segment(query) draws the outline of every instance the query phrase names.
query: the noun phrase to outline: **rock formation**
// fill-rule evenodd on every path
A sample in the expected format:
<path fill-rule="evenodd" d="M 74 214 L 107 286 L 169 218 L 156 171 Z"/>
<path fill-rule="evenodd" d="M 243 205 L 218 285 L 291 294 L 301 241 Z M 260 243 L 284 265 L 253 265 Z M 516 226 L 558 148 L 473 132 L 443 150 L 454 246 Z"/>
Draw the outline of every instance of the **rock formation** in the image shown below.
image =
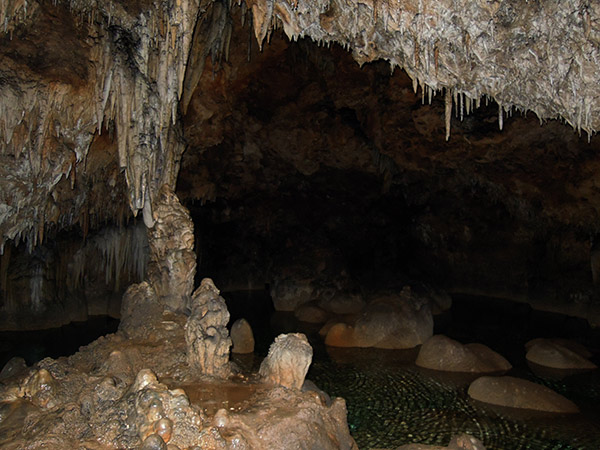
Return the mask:
<path fill-rule="evenodd" d="M 211 279 L 205 278 L 200 287 L 194 292 L 192 299 L 191 314 L 187 321 L 185 328 L 185 337 L 187 345 L 187 356 L 190 367 L 200 375 L 208 375 L 223 378 L 230 374 L 229 361 L 229 352 L 231 345 L 231 341 L 227 327 L 230 316 L 223 298 L 219 295 L 219 291 L 214 285 Z"/>
<path fill-rule="evenodd" d="M 441 446 L 418 444 L 409 444 L 401 446 L 396 450 L 485 450 L 486 448 L 479 439 L 467 434 L 464 434 L 453 437 L 446 447 Z"/>
<path fill-rule="evenodd" d="M 144 0 L 129 2 L 81 0 L 0 0 L 0 312 L 9 326 L 29 322 L 41 327 L 104 310 L 88 299 L 110 290 L 105 271 L 119 292 L 134 281 L 123 302 L 121 331 L 74 355 L 69 363 L 45 360 L 16 382 L 2 387 L 4 399 L 31 399 L 27 445 L 71 448 L 89 439 L 112 447 L 223 446 L 240 431 L 211 425 L 178 393 L 156 379 L 192 368 L 199 373 L 223 377 L 228 373 L 227 309 L 213 284 L 206 281 L 192 297 L 196 264 L 193 224 L 187 206 L 212 202 L 217 214 L 216 224 L 238 220 L 262 245 L 244 245 L 256 286 L 272 285 L 287 310 L 313 299 L 325 311 L 336 313 L 340 304 L 327 302 L 332 284 L 337 292 L 358 292 L 341 269 L 315 281 L 314 273 L 273 274 L 274 258 L 261 258 L 260 252 L 284 248 L 290 234 L 325 236 L 348 268 L 365 263 L 360 279 L 378 287 L 381 275 L 432 273 L 455 289 L 481 289 L 519 297 L 538 293 L 541 308 L 555 308 L 549 298 L 568 298 L 558 308 L 590 319 L 598 318 L 595 255 L 588 238 L 598 233 L 600 202 L 596 139 L 590 146 L 553 119 L 561 119 L 590 138 L 600 128 L 599 7 L 590 1 L 534 2 L 491 2 L 411 0 L 346 3 L 335 0 L 249 0 L 236 4 L 206 0 Z M 421 302 L 371 301 L 356 322 L 334 325 L 329 343 L 390 348 L 418 345 L 432 335 L 431 314 Z M 281 390 L 272 395 L 301 406 L 309 404 L 316 419 L 299 424 L 294 432 L 327 423 L 308 443 L 315 448 L 352 448 L 341 400 L 330 408 Z M 139 215 L 147 230 L 148 254 L 138 245 L 91 245 Z M 294 388 L 305 373 L 308 352 L 303 345 L 297 373 L 265 363 L 265 377 Z M 546 126 L 536 130 L 529 118 L 512 118 L 513 113 L 533 111 Z M 191 313 L 186 328 L 188 369 L 184 369 L 183 313 Z M 128 346 L 141 346 L 140 358 L 112 353 Z M 277 446 L 280 441 L 244 434 L 264 447 Z M 283 419 L 272 424 L 272 437 L 287 429 Z M 14 448 L 24 445 L 22 435 L 13 442 L 1 442 Z M 125 379 L 141 373 L 135 388 Z M 564 287 L 553 275 L 574 281 Z M 198 247 L 214 245 L 208 236 Z M 298 208 L 282 210 L 280 201 Z M 390 289 L 406 284 L 398 278 Z M 397 256 L 409 256 L 403 267 Z"/>
<path fill-rule="evenodd" d="M 325 340 L 326 345 L 341 347 L 370 347 L 394 349 L 406 349 L 415 347 L 423 343 L 433 335 L 433 320 L 429 303 L 424 299 L 414 296 L 409 287 L 404 287 L 400 294 L 385 294 L 374 297 L 351 325 L 340 323 L 333 325 L 327 333 Z"/>
<path fill-rule="evenodd" d="M 232 353 L 236 353 L 245 354 L 254 352 L 255 341 L 251 326 L 250 325 L 247 320 L 242 318 L 235 321 L 231 328 Z"/>
<path fill-rule="evenodd" d="M 194 241 L 193 224 L 187 210 L 179 202 L 176 195 L 164 184 L 157 196 L 151 220 L 152 225 L 149 229 L 149 237 L 150 253 L 148 271 L 148 280 L 154 286 L 161 301 L 167 308 L 177 311 L 189 308 L 188 302 L 194 286 L 194 277 L 196 270 L 196 256 L 194 250 Z"/>
<path fill-rule="evenodd" d="M 304 334 L 297 333 L 279 335 L 271 345 L 267 356 L 261 364 L 259 373 L 264 380 L 291 389 L 301 390 L 302 386 L 312 360 L 313 351 Z"/>
<path fill-rule="evenodd" d="M 579 412 L 579 408 L 572 402 L 554 391 L 544 386 L 526 380 L 508 376 L 498 377 L 494 377 L 485 376 L 479 378 L 471 383 L 468 390 L 469 396 L 476 400 L 494 405 L 516 408 L 557 413 L 575 413 Z"/>
<path fill-rule="evenodd" d="M 558 369 L 595 369 L 597 366 L 577 352 L 567 347 L 570 343 L 562 344 L 551 340 L 539 339 L 526 343 L 527 350 L 526 357 L 527 360 L 538 365 Z M 584 347 L 582 353 L 587 353 Z"/>
<path fill-rule="evenodd" d="M 511 364 L 499 354 L 495 352 L 485 345 L 476 343 L 463 345 L 443 335 L 434 335 L 422 345 L 415 363 L 418 366 L 435 370 L 454 372 L 484 373 L 488 372 L 503 372 L 512 368 Z"/>

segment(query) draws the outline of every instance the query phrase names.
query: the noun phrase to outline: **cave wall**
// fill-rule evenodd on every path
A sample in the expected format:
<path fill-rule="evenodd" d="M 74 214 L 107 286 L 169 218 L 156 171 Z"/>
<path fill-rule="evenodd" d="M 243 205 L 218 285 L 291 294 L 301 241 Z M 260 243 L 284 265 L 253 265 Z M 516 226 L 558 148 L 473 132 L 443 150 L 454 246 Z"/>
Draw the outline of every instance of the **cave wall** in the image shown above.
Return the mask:
<path fill-rule="evenodd" d="M 568 309 L 574 304 L 581 316 L 598 302 L 591 271 L 591 239 L 597 232 L 600 201 L 597 188 L 598 142 L 594 137 L 590 142 L 557 120 L 541 124 L 530 114 L 516 114 L 504 119 L 502 131 L 498 125 L 497 105 L 493 100 L 461 118 L 459 110 L 451 117 L 453 137 L 445 142 L 445 102 L 439 98 L 423 102 L 421 89 L 414 93 L 412 81 L 403 71 L 391 71 L 383 61 L 358 66 L 349 53 L 339 46 L 321 47 L 307 39 L 292 43 L 275 31 L 262 51 L 247 42 L 243 27 L 235 28 L 228 62 L 209 65 L 191 99 L 183 123 L 188 144 L 178 182 L 178 193 L 196 219 L 200 271 L 214 277 L 226 289 L 261 288 L 277 279 L 276 268 L 290 261 L 306 259 L 307 238 L 322 249 L 321 256 L 333 250 L 343 262 L 331 263 L 332 268 L 346 270 L 365 290 L 381 286 L 398 288 L 407 283 L 431 283 L 452 291 L 556 303 Z M 317 263 L 305 265 L 304 271 L 318 272 Z"/>

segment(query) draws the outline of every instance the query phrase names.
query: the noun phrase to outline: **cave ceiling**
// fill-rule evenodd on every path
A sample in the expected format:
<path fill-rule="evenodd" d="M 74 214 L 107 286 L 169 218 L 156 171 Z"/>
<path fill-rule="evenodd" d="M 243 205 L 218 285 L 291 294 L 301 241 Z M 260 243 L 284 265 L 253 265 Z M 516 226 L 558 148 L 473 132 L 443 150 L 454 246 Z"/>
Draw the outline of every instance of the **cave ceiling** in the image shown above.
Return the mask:
<path fill-rule="evenodd" d="M 600 127 L 599 25 L 600 7 L 594 2 L 580 1 L 358 1 L 328 0 L 291 2 L 258 0 L 239 3 L 182 0 L 121 2 L 1 0 L 0 5 L 0 205 L 1 239 L 38 243 L 48 231 L 79 225 L 84 229 L 140 211 L 147 225 L 154 224 L 153 201 L 162 185 L 176 186 L 184 202 L 239 198 L 250 191 L 276 193 L 285 182 L 343 171 L 377 180 L 383 193 L 400 188 L 409 203 L 432 204 L 442 191 L 457 199 L 475 190 L 517 218 L 555 226 L 572 225 L 586 232 L 598 231 L 598 142 L 593 133 Z M 347 189 L 360 195 L 360 182 Z"/>

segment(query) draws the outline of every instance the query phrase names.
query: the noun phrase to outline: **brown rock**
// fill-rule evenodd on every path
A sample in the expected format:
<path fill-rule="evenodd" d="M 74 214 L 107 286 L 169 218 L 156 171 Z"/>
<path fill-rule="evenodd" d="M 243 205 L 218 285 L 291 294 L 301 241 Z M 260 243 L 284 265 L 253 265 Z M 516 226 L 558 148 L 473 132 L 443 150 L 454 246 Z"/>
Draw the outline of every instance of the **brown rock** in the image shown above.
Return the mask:
<path fill-rule="evenodd" d="M 549 412 L 562 413 L 576 413 L 580 411 L 574 403 L 550 389 L 544 386 L 525 380 L 508 376 L 496 377 L 485 376 L 477 379 L 469 386 L 468 393 L 471 398 L 482 402 L 500 406 Z"/>
<path fill-rule="evenodd" d="M 452 438 L 447 447 L 442 446 L 418 444 L 409 444 L 401 446 L 396 450 L 485 450 L 485 448 L 480 440 L 468 434 L 462 434 Z"/>
<path fill-rule="evenodd" d="M 426 368 L 436 370 L 454 372 L 461 372 L 480 373 L 506 371 L 512 367 L 508 361 L 485 345 L 481 344 L 470 344 L 464 345 L 443 335 L 437 335 L 432 337 L 424 343 L 420 350 L 416 361 L 416 365 Z"/>
<path fill-rule="evenodd" d="M 294 312 L 294 316 L 299 320 L 304 322 L 318 324 L 324 323 L 329 319 L 329 314 L 325 310 L 318 306 L 316 302 L 310 302 L 298 306 Z"/>
<path fill-rule="evenodd" d="M 550 340 L 539 339 L 526 344 L 528 348 L 526 356 L 527 360 L 541 366 L 559 369 L 593 369 L 597 367 L 596 365 L 576 352 L 560 344 Z"/>
<path fill-rule="evenodd" d="M 305 335 L 301 333 L 280 334 L 271 345 L 268 355 L 261 364 L 259 373 L 266 381 L 283 386 L 290 389 L 301 389 L 307 372 L 312 360 L 313 351 Z"/>
<path fill-rule="evenodd" d="M 228 376 L 230 370 L 229 363 L 229 352 L 231 345 L 231 340 L 226 326 L 230 317 L 224 299 L 219 295 L 219 291 L 210 278 L 205 278 L 198 289 L 194 293 L 192 300 L 192 312 L 185 326 L 185 338 L 187 346 L 187 355 L 190 366 L 204 374 L 220 377 Z"/>
<path fill-rule="evenodd" d="M 251 326 L 246 319 L 242 318 L 234 322 L 231 328 L 232 352 L 243 354 L 255 352 L 254 351 L 255 342 Z"/>
<path fill-rule="evenodd" d="M 390 349 L 403 349 L 412 348 L 423 343 L 433 334 L 433 320 L 428 302 L 412 295 L 410 288 L 405 287 L 400 294 L 387 294 L 376 296 L 356 319 L 353 324 L 336 324 L 329 329 L 325 341 L 327 345 L 346 347 L 370 347 Z"/>

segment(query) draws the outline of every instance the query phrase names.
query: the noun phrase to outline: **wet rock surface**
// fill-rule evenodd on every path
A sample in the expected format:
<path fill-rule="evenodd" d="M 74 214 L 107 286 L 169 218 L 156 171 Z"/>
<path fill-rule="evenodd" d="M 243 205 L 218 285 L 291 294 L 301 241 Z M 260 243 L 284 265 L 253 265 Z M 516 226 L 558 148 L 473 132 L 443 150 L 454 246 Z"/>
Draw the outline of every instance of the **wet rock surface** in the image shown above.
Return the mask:
<path fill-rule="evenodd" d="M 435 335 L 426 341 L 420 349 L 416 362 L 417 366 L 440 371 L 477 373 L 502 372 L 511 369 L 511 364 L 503 357 L 486 346 L 482 344 L 473 343 L 464 345 L 443 335 Z"/>
<path fill-rule="evenodd" d="M 77 448 L 81 445 L 96 449 L 131 448 L 155 449 L 220 448 L 298 448 L 309 443 L 312 448 L 333 449 L 356 449 L 355 444 L 348 431 L 345 402 L 341 399 L 327 400 L 327 396 L 314 389 L 306 392 L 274 386 L 243 375 L 227 380 L 210 377 L 200 383 L 198 369 L 188 364 L 186 336 L 189 319 L 181 314 L 166 311 L 155 321 L 144 324 L 148 332 L 125 334 L 123 330 L 99 339 L 68 358 L 46 359 L 0 380 L 0 447 L 12 450 L 26 447 Z M 213 283 L 206 280 L 196 295 L 198 309 L 207 303 L 222 301 Z M 214 403 L 220 396 L 197 397 L 194 389 L 202 383 L 213 386 L 212 392 L 238 392 L 232 396 L 226 397 L 220 405 Z M 147 293 L 134 287 L 129 294 L 145 298 Z M 302 368 L 302 381 L 310 360 L 299 358 L 307 366 Z M 300 349 L 311 350 L 305 340 L 301 340 Z M 282 383 L 290 372 L 280 371 Z"/>
<path fill-rule="evenodd" d="M 574 403 L 550 389 L 544 386 L 526 380 L 508 376 L 500 377 L 494 377 L 484 376 L 476 380 L 469 386 L 468 393 L 471 398 L 489 404 L 507 407 L 557 413 L 566 413 L 570 414 L 579 412 L 579 408 Z"/>
<path fill-rule="evenodd" d="M 231 351 L 234 353 L 246 354 L 254 351 L 255 342 L 253 333 L 250 325 L 247 320 L 242 318 L 235 321 L 231 328 L 231 333 L 232 346 Z"/>
<path fill-rule="evenodd" d="M 268 355 L 261 364 L 259 374 L 265 381 L 291 389 L 301 390 L 307 371 L 312 361 L 313 351 L 305 335 L 301 333 L 280 334 L 270 347 Z"/>
<path fill-rule="evenodd" d="M 201 285 L 194 293 L 192 297 L 192 311 L 185 327 L 185 337 L 187 345 L 188 360 L 191 368 L 202 374 L 224 378 L 230 374 L 229 359 L 229 351 L 232 343 L 227 326 L 230 316 L 224 299 L 220 296 L 220 292 L 215 286 L 211 279 L 204 279 Z"/>
<path fill-rule="evenodd" d="M 351 324 L 341 323 L 334 324 L 329 330 L 325 338 L 326 345 L 342 347 L 371 347 L 393 349 L 405 349 L 412 348 L 425 342 L 433 333 L 433 319 L 428 301 L 413 295 L 410 288 L 404 288 L 400 293 L 378 295 L 373 298 Z"/>
<path fill-rule="evenodd" d="M 526 359 L 531 362 L 541 366 L 557 369 L 586 369 L 590 370 L 598 367 L 583 355 L 592 356 L 586 348 L 573 342 L 542 339 L 537 339 L 527 343 L 526 346 L 527 351 L 526 355 Z"/>
<path fill-rule="evenodd" d="M 462 434 L 451 439 L 450 443 L 446 446 L 441 446 L 417 444 L 411 444 L 403 445 L 395 450 L 484 450 L 487 448 L 476 438 L 467 434 Z"/>

